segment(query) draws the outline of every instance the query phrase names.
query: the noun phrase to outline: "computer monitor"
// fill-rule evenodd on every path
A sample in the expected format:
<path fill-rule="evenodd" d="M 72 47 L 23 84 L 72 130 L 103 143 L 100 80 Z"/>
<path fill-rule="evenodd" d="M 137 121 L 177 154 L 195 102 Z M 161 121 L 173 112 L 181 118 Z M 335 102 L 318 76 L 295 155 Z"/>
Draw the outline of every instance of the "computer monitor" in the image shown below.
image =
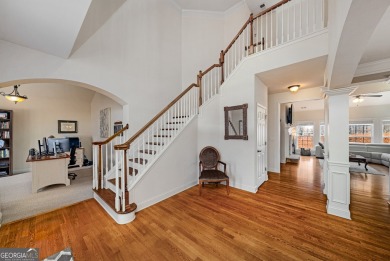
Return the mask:
<path fill-rule="evenodd" d="M 49 153 L 52 153 L 56 147 L 57 144 L 60 150 L 61 151 L 57 150 L 57 153 L 65 152 L 69 152 L 70 150 L 69 139 L 67 138 L 48 138 L 47 141 L 48 146 L 49 150 Z"/>
<path fill-rule="evenodd" d="M 79 148 L 80 146 L 80 142 L 78 137 L 67 137 L 69 140 L 69 147 L 72 148 L 72 147 Z"/>

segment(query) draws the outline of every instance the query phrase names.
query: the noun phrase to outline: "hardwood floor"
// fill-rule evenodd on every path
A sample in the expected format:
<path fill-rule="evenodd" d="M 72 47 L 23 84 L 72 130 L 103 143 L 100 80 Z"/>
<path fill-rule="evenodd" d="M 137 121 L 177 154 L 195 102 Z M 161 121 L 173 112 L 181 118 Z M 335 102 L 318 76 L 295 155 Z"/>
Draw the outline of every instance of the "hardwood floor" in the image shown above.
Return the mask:
<path fill-rule="evenodd" d="M 70 246 L 77 261 L 82 260 L 390 260 L 390 209 L 387 204 L 388 190 L 388 176 L 351 174 L 352 220 L 347 220 L 326 214 L 326 198 L 321 192 L 320 182 L 321 176 L 318 161 L 313 157 L 301 157 L 299 164 L 283 164 L 281 175 L 270 173 L 268 181 L 254 194 L 231 188 L 230 196 L 227 196 L 224 186 L 214 187 L 205 186 L 201 198 L 196 186 L 155 205 L 139 212 L 135 221 L 127 225 L 117 225 L 93 199 L 49 213 L 3 226 L 0 230 L 0 247 L 40 247 L 40 257 L 43 258 Z"/>

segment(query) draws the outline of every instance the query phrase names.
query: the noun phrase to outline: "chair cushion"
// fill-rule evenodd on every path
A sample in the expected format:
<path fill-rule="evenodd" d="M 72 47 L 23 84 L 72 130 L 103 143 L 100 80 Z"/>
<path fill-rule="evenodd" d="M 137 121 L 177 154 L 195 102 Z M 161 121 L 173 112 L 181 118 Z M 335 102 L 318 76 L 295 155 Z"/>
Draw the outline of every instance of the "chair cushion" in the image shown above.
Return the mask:
<path fill-rule="evenodd" d="M 203 170 L 200 175 L 199 179 L 206 180 L 211 180 L 224 179 L 228 179 L 228 176 L 224 173 L 222 171 L 216 170 Z"/>

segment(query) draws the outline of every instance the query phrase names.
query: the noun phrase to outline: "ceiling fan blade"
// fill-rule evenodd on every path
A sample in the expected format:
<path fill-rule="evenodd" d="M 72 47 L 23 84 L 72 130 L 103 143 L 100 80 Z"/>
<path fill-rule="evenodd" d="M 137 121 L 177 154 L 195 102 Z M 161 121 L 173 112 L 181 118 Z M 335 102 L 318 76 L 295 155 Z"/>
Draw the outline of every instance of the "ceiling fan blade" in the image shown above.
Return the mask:
<path fill-rule="evenodd" d="M 381 97 L 384 95 L 360 95 L 358 96 L 365 97 Z"/>

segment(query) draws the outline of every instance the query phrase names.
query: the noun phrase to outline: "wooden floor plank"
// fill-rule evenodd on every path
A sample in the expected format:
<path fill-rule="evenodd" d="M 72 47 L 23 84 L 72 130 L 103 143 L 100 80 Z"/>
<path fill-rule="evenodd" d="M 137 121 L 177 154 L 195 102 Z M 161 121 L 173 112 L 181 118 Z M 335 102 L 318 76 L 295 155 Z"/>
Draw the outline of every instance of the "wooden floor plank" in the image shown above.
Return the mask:
<path fill-rule="evenodd" d="M 356 174 L 351 174 L 351 221 L 326 214 L 326 197 L 321 192 L 321 172 L 318 160 L 313 157 L 301 157 L 299 164 L 281 164 L 281 174 L 269 173 L 269 178 L 255 194 L 232 188 L 228 197 L 224 186 L 206 185 L 200 197 L 196 186 L 137 213 L 136 218 L 132 223 L 125 225 L 117 225 L 95 200 L 91 199 L 72 206 L 6 225 L 0 228 L 0 247 L 40 247 L 40 257 L 44 258 L 67 247 L 71 247 L 76 260 L 390 260 L 390 209 L 387 203 L 388 197 L 388 176 Z M 385 166 L 375 166 L 386 170 Z"/>

